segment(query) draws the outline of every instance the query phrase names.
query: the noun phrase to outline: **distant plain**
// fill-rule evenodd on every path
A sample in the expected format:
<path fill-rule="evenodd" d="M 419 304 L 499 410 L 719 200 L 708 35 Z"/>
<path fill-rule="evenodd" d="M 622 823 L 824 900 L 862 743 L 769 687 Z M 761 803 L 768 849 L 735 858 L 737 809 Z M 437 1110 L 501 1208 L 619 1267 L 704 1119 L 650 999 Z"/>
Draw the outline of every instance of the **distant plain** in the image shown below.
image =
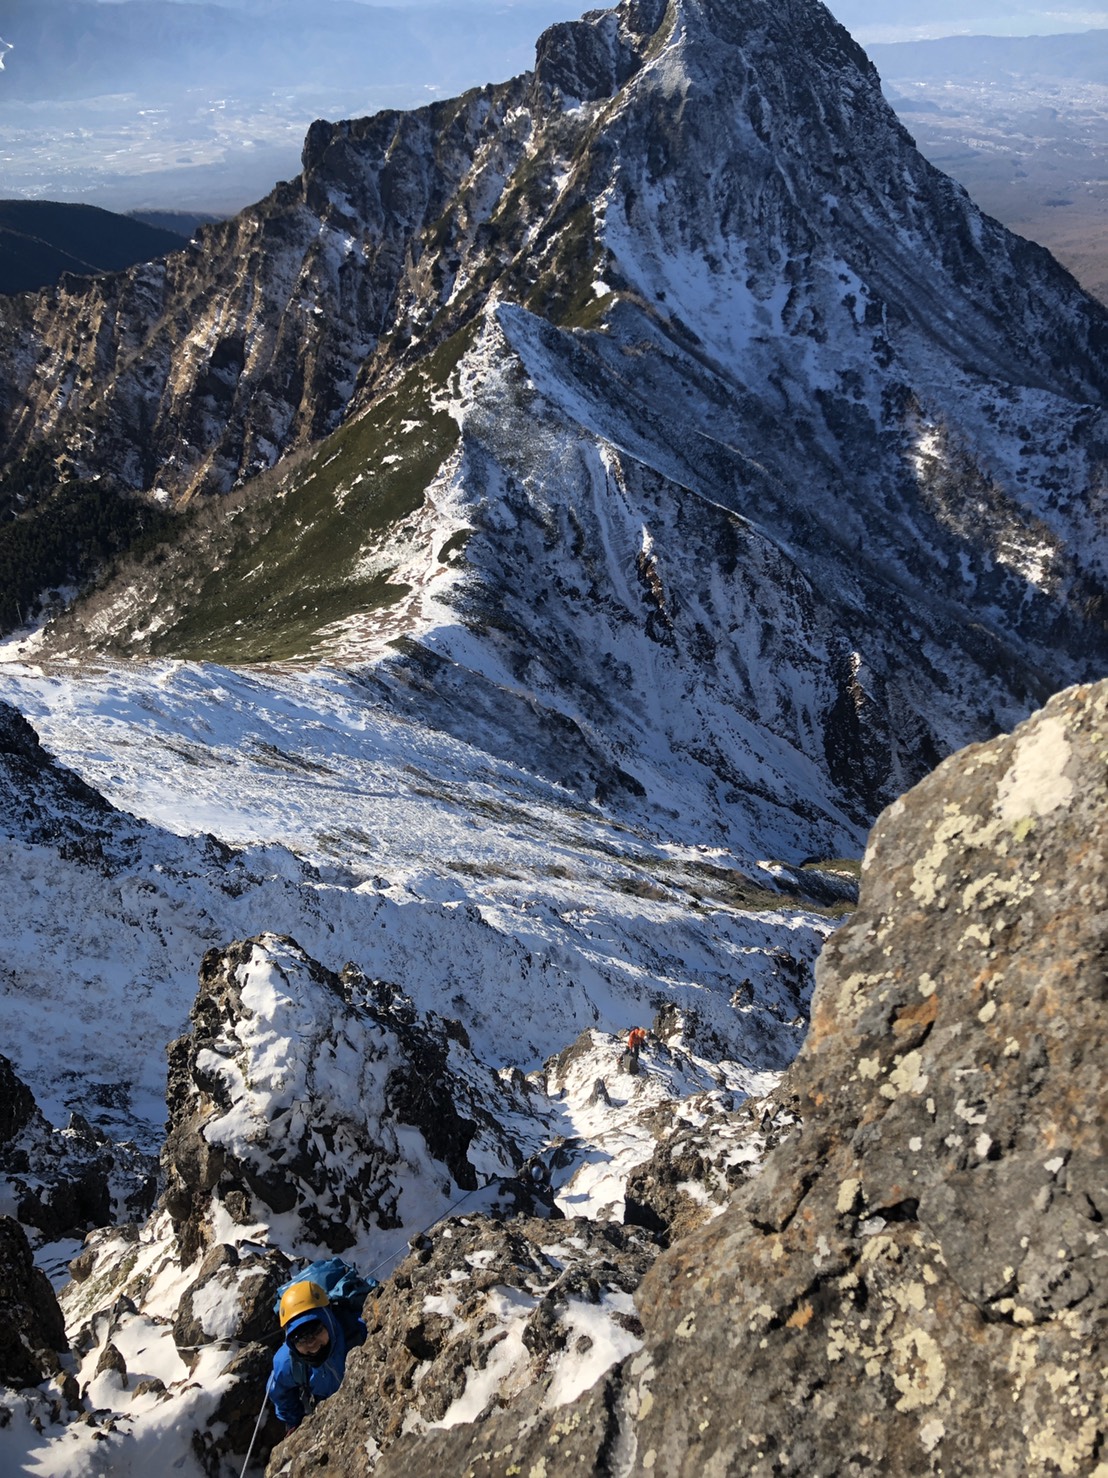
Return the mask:
<path fill-rule="evenodd" d="M 1108 28 L 1079 35 L 1016 38 L 966 37 L 867 48 L 881 75 L 886 94 L 926 157 L 961 183 L 980 206 L 1017 233 L 1043 244 L 1092 292 L 1108 304 Z"/>

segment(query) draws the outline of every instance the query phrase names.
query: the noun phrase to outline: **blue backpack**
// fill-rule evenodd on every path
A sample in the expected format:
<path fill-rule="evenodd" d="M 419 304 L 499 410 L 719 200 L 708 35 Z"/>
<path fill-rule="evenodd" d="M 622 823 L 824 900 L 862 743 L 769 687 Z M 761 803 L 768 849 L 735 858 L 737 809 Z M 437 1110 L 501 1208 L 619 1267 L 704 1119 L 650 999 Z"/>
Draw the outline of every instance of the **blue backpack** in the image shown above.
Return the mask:
<path fill-rule="evenodd" d="M 338 1256 L 312 1262 L 278 1288 L 273 1314 L 279 1315 L 281 1297 L 288 1288 L 299 1282 L 315 1282 L 327 1293 L 330 1305 L 345 1328 L 351 1315 L 356 1319 L 361 1317 L 365 1299 L 371 1291 L 379 1286 L 378 1280 L 364 1277 Z"/>

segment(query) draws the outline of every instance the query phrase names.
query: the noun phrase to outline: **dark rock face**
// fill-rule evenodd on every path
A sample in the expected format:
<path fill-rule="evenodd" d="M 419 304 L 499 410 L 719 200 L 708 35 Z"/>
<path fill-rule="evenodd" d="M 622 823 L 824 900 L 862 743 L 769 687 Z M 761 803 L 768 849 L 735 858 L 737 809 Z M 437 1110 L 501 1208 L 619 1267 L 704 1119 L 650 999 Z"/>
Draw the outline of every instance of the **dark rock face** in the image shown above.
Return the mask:
<path fill-rule="evenodd" d="M 58 1352 L 68 1350 L 63 1317 L 48 1279 L 33 1263 L 31 1251 L 21 1226 L 12 1218 L 4 1216 L 0 1218 L 0 1384 L 17 1387 L 37 1385 L 59 1369 Z"/>
<path fill-rule="evenodd" d="M 111 817 L 116 814 L 106 800 L 70 770 L 54 761 L 42 746 L 35 731 L 18 710 L 6 703 L 0 703 L 0 775 L 4 780 L 4 793 L 0 795 L 0 826 L 26 841 L 42 842 L 77 832 L 91 856 L 99 851 Z"/>
<path fill-rule="evenodd" d="M 218 1342 L 230 1351 L 221 1373 L 232 1376 L 203 1427 L 194 1430 L 193 1449 L 205 1472 L 217 1478 L 227 1463 L 248 1450 L 265 1396 L 274 1351 L 279 1334 L 273 1312 L 279 1286 L 291 1275 L 291 1265 L 279 1251 L 243 1255 L 231 1244 L 214 1244 L 203 1258 L 195 1278 L 181 1298 L 173 1328 L 174 1344 L 191 1371 L 195 1369 L 203 1352 Z M 260 1459 L 285 1433 L 282 1425 L 268 1406 L 255 1443 L 255 1456 Z"/>
<path fill-rule="evenodd" d="M 611 96 L 633 76 L 642 61 L 621 31 L 615 14 L 608 14 L 600 21 L 581 21 L 556 24 L 543 33 L 537 46 L 534 76 L 537 90 L 560 95 L 561 99 L 595 101 Z"/>
<path fill-rule="evenodd" d="M 7 1058 L 0 1054 L 0 1154 L 32 1120 L 36 1107 L 34 1098 L 29 1088 L 19 1079 Z"/>
<path fill-rule="evenodd" d="M 40 1113 L 30 1090 L 18 1077 L 9 1061 L 0 1055 L 0 1192 L 25 1226 L 35 1228 L 45 1240 L 78 1236 L 119 1216 L 142 1217 L 154 1201 L 156 1161 L 129 1143 L 113 1144 L 76 1113 L 64 1129 L 55 1129 Z"/>
<path fill-rule="evenodd" d="M 408 1478 L 444 1472 L 480 1478 L 523 1472 L 693 1475 L 1006 1473 L 1101 1474 L 1108 1415 L 1103 1370 L 1108 1356 L 1106 958 L 1108 907 L 1108 684 L 1066 691 L 1011 735 L 955 756 L 879 818 L 867 855 L 860 911 L 827 945 L 819 967 L 811 1036 L 784 1084 L 798 1099 L 804 1127 L 780 1146 L 728 1210 L 660 1256 L 636 1294 L 646 1343 L 573 1404 L 546 1413 L 534 1390 L 480 1424 L 401 1438 L 371 1471 Z M 346 1397 L 338 1394 L 331 1420 L 341 1421 Z"/>
<path fill-rule="evenodd" d="M 186 1362 L 213 1339 L 257 1344 L 272 1339 L 276 1326 L 273 1311 L 279 1285 L 291 1275 L 291 1264 L 277 1249 L 262 1255 L 242 1256 L 232 1244 L 214 1244 L 201 1262 L 195 1278 L 181 1297 L 173 1330 L 174 1342 Z"/>
<path fill-rule="evenodd" d="M 203 1426 L 193 1431 L 192 1447 L 204 1473 L 213 1478 L 219 1478 L 230 1469 L 239 1470 L 241 1461 L 254 1439 L 252 1470 L 283 1437 L 284 1427 L 268 1404 L 255 1437 L 255 1426 L 261 1411 L 272 1363 L 273 1341 L 268 1344 L 253 1343 L 242 1346 L 227 1363 L 222 1374 L 235 1377 L 226 1387 Z"/>

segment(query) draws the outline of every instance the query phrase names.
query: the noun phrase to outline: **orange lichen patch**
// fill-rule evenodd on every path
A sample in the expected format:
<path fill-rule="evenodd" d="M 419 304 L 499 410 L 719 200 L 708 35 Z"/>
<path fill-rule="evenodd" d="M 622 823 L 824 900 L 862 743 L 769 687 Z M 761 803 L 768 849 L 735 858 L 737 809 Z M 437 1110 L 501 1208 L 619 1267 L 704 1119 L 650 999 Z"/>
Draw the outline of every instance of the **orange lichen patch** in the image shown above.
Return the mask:
<path fill-rule="evenodd" d="M 806 1301 L 800 1305 L 787 1321 L 787 1327 L 802 1329 L 806 1327 L 814 1315 L 814 1310 L 812 1304 Z"/>
<path fill-rule="evenodd" d="M 810 1021 L 809 1031 L 806 1045 L 809 1052 L 813 1051 L 825 1038 L 842 1032 L 842 1022 L 835 1006 L 831 1001 L 819 998 L 814 1005 Z"/>
<path fill-rule="evenodd" d="M 893 1021 L 893 1032 L 901 1035 L 916 1031 L 934 1023 L 937 1017 L 938 1001 L 938 994 L 932 994 L 919 1002 L 905 1007 L 899 1011 Z"/>

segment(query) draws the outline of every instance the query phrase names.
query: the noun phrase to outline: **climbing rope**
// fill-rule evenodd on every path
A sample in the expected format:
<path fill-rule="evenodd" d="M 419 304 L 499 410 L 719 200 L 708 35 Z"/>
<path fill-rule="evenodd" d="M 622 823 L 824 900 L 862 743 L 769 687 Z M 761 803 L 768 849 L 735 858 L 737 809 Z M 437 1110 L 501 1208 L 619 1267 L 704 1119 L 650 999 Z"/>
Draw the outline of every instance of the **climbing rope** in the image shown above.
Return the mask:
<path fill-rule="evenodd" d="M 408 1237 L 404 1244 L 399 1245 L 371 1268 L 367 1272 L 366 1276 L 371 1276 L 378 1270 L 403 1252 L 405 1247 L 409 1247 L 420 1238 L 426 1235 L 455 1210 L 478 1191 L 486 1188 L 497 1180 L 503 1180 L 503 1176 L 488 1176 L 483 1183 L 469 1190 L 424 1228 Z"/>
<path fill-rule="evenodd" d="M 248 1449 L 240 1478 L 245 1477 L 265 1414 L 266 1406 L 269 1396 L 269 1386 L 268 1382 Z"/>

